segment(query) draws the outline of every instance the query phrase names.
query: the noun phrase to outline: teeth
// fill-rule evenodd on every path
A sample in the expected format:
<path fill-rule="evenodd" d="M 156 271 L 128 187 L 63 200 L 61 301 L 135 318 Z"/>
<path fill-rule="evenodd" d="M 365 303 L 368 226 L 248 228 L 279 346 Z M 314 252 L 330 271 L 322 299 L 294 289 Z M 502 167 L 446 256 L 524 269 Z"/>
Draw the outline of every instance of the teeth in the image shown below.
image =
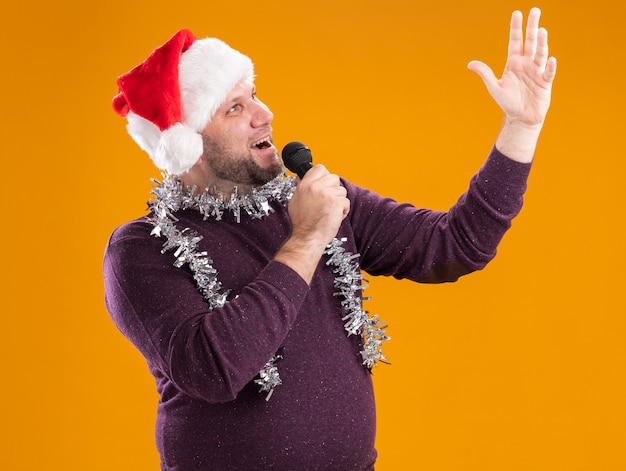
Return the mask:
<path fill-rule="evenodd" d="M 264 142 L 269 142 L 270 139 L 268 135 L 267 137 L 261 139 L 257 141 L 252 144 L 252 147 L 255 147 L 259 145 Z"/>

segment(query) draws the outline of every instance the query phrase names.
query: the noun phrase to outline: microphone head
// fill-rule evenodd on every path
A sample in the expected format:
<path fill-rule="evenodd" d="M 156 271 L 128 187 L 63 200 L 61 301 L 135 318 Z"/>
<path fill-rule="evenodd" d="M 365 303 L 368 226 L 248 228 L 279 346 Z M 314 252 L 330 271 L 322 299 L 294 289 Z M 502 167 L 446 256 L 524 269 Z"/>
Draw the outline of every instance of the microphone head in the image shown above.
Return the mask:
<path fill-rule="evenodd" d="M 310 150 L 303 142 L 294 141 L 287 144 L 283 149 L 281 154 L 284 164 L 288 169 L 302 178 L 306 172 L 312 167 L 312 155 Z"/>

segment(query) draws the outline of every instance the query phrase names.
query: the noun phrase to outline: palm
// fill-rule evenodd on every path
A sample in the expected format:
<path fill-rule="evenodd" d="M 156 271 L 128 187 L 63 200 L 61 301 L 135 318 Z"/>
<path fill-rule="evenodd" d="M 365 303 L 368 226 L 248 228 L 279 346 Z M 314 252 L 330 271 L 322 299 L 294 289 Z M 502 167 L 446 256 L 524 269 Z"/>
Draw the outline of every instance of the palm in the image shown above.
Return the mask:
<path fill-rule="evenodd" d="M 514 12 L 512 17 L 507 62 L 502 77 L 497 79 L 489 66 L 479 61 L 471 61 L 468 67 L 479 75 L 483 80 L 490 94 L 501 108 L 509 120 L 517 121 L 529 125 L 541 124 L 545 118 L 550 102 L 551 88 L 556 72 L 556 60 L 548 57 L 547 30 L 538 27 L 540 11 L 534 7 L 529 14 L 525 42 L 522 33 L 522 16 L 520 12 Z"/>

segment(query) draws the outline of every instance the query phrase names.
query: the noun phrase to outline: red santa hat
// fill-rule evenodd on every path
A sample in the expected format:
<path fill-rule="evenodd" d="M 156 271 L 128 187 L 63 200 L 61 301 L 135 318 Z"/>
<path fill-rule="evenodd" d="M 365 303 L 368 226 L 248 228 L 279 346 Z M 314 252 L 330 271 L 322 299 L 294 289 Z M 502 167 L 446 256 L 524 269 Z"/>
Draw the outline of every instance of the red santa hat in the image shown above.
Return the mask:
<path fill-rule="evenodd" d="M 250 59 L 216 38 L 208 38 L 197 40 L 189 30 L 183 29 L 178 32 L 162 46 L 154 50 L 146 60 L 125 74 L 120 76 L 117 81 L 119 92 L 113 99 L 113 109 L 128 120 L 127 130 L 140 147 L 148 153 L 157 167 L 175 175 L 182 174 L 195 164 L 203 152 L 201 133 L 233 87 L 241 80 L 254 81 L 253 65 Z"/>

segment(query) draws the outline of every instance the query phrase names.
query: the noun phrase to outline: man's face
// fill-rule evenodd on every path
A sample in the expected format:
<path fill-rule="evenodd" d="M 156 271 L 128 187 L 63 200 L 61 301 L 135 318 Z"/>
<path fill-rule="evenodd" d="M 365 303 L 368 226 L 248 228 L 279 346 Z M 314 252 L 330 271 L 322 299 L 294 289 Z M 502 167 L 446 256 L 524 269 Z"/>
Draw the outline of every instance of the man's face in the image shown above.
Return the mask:
<path fill-rule="evenodd" d="M 257 186 L 266 183 L 280 174 L 282 167 L 282 163 L 271 137 L 273 115 L 266 105 L 256 98 L 254 85 L 246 81 L 241 81 L 233 88 L 202 133 L 203 141 L 203 158 L 215 176 L 222 181 L 236 184 Z"/>

